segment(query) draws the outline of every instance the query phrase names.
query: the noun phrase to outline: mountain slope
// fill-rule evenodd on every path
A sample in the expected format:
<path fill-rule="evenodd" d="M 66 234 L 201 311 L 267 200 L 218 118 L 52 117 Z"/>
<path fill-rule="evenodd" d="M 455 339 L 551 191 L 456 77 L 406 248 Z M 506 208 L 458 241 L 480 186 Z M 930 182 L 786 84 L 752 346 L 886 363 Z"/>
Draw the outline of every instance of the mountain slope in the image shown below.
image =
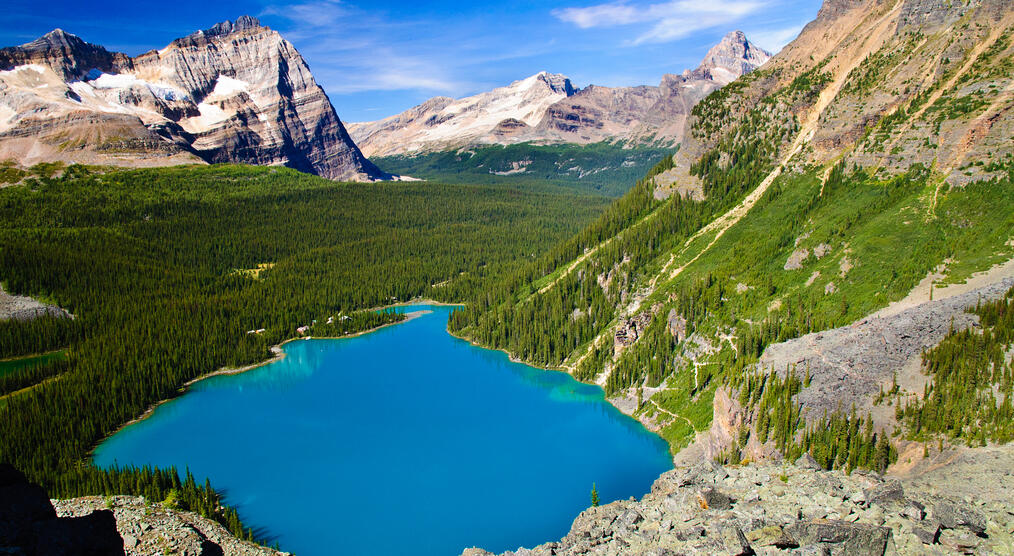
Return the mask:
<path fill-rule="evenodd" d="M 920 282 L 957 283 L 1014 255 L 1014 151 L 1011 147 L 1014 7 L 998 0 L 953 3 L 936 0 L 829 0 L 797 39 L 762 67 L 714 93 L 693 108 L 678 155 L 660 164 L 596 223 L 490 295 L 482 297 L 452 319 L 451 329 L 470 339 L 603 385 L 614 403 L 666 437 L 677 451 L 696 439 L 694 457 L 764 458 L 810 451 L 826 467 L 870 466 L 864 455 L 897 426 L 905 434 L 890 448 L 917 460 L 923 452 L 914 422 L 876 403 L 877 385 L 894 393 L 893 404 L 914 403 L 933 382 L 919 371 L 921 349 L 941 342 L 940 327 L 920 325 L 925 316 L 967 324 L 961 303 L 923 308 L 881 327 L 860 327 L 865 316 L 908 295 Z M 897 366 L 899 344 L 884 335 L 888 356 L 854 360 L 850 365 L 806 363 L 808 355 L 773 358 L 767 346 L 805 336 L 822 355 L 842 343 L 825 344 L 824 330 L 889 330 L 918 346 L 901 357 L 910 373 Z M 1004 296 L 1010 264 L 990 273 L 993 285 L 976 293 L 986 300 Z M 1002 434 L 972 421 L 949 436 Z M 842 441 L 817 432 L 852 429 L 843 450 L 830 449 Z M 912 380 L 903 386 L 883 382 L 896 372 Z"/>
<path fill-rule="evenodd" d="M 284 165 L 331 179 L 377 179 L 383 175 L 354 145 L 322 89 L 317 85 L 304 60 L 289 42 L 251 17 L 245 16 L 173 41 L 167 47 L 132 58 L 86 42 L 59 29 L 23 46 L 0 49 L 0 157 L 13 157 L 24 163 L 52 160 L 128 165 L 164 165 L 185 162 L 240 162 L 264 165 Z"/>
<path fill-rule="evenodd" d="M 349 130 L 355 140 L 370 157 L 396 154 L 445 150 L 471 144 L 507 143 L 539 123 L 549 106 L 562 99 L 574 94 L 574 88 L 565 76 L 542 72 L 501 88 L 457 100 L 446 97 L 436 97 L 403 113 L 374 122 L 350 123 Z"/>
<path fill-rule="evenodd" d="M 665 74 L 660 85 L 612 88 L 593 85 L 576 91 L 566 77 L 543 72 L 505 87 L 455 101 L 446 97 L 436 97 L 403 113 L 375 122 L 349 124 L 350 133 L 368 156 L 410 155 L 455 149 L 467 146 L 495 144 L 507 145 L 526 142 L 587 144 L 611 140 L 650 142 L 672 145 L 679 142 L 685 119 L 693 105 L 711 92 L 763 64 L 771 56 L 749 42 L 742 32 L 736 31 L 728 35 L 707 54 L 699 67 L 679 75 Z"/>
<path fill-rule="evenodd" d="M 613 88 L 590 86 L 551 106 L 535 133 L 540 139 L 561 142 L 587 143 L 619 138 L 634 141 L 650 141 L 673 145 L 680 142 L 686 118 L 695 104 L 712 92 L 761 66 L 770 58 L 770 54 L 750 42 L 742 31 L 735 31 L 728 34 L 708 52 L 698 67 L 678 75 L 666 74 L 658 86 L 625 87 Z"/>

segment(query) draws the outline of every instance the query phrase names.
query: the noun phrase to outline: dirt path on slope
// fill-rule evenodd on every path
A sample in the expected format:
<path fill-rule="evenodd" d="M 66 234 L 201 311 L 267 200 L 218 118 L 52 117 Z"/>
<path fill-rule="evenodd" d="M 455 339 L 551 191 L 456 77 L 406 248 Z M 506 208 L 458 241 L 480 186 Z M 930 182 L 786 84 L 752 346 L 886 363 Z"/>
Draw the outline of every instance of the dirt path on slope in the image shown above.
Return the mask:
<path fill-rule="evenodd" d="M 930 293 L 932 288 L 933 300 L 940 301 L 971 292 L 1014 276 L 1014 258 L 1005 262 L 997 264 L 989 269 L 973 274 L 964 283 L 956 284 L 949 284 L 943 287 L 934 287 L 934 283 L 946 277 L 944 273 L 932 271 L 910 291 L 905 298 L 891 303 L 887 306 L 872 314 L 869 318 L 882 318 L 896 315 L 907 310 L 931 302 Z"/>

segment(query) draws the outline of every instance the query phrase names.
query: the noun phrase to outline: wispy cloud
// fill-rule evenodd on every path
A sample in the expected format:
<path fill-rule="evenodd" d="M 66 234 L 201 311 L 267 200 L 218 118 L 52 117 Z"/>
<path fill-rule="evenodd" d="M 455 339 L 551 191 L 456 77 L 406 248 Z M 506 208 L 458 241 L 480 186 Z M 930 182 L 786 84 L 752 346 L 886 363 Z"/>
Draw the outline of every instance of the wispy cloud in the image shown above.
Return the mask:
<path fill-rule="evenodd" d="M 505 60 L 535 57 L 552 48 L 553 40 L 518 41 L 508 34 L 489 33 L 487 22 L 477 22 L 462 14 L 452 21 L 440 16 L 395 14 L 377 10 L 368 10 L 347 0 L 300 0 L 295 4 L 285 4 L 285 0 L 273 0 L 259 14 L 275 22 L 286 38 L 293 42 L 310 63 L 315 76 L 329 92 L 337 95 L 369 92 L 420 91 L 433 95 L 462 96 L 505 83 L 486 81 L 477 76 L 476 68 L 488 69 Z"/>
<path fill-rule="evenodd" d="M 311 0 L 293 4 L 267 6 L 260 15 L 283 19 L 287 28 L 283 34 L 295 44 L 310 62 L 317 79 L 325 84 L 329 93 L 341 94 L 378 91 L 419 90 L 445 94 L 461 90 L 465 85 L 452 78 L 439 54 L 420 44 L 414 44 L 404 37 L 421 36 L 419 30 L 425 27 L 425 22 L 408 19 L 393 20 L 339 0 Z"/>
<path fill-rule="evenodd" d="M 550 12 L 558 19 L 584 29 L 621 26 L 646 23 L 654 23 L 649 28 L 627 43 L 631 45 L 668 42 L 686 37 L 697 31 L 721 25 L 728 25 L 756 12 L 766 4 L 760 0 L 711 0 L 704 2 L 697 0 L 674 0 L 666 2 L 647 4 L 634 4 L 624 1 L 606 3 L 580 8 L 569 8 L 554 10 Z"/>
<path fill-rule="evenodd" d="M 786 45 L 797 37 L 804 26 L 803 23 L 785 28 L 760 30 L 747 32 L 750 40 L 765 49 L 774 53 L 779 51 Z"/>
<path fill-rule="evenodd" d="M 338 24 L 345 18 L 352 14 L 355 9 L 338 0 L 321 0 L 287 5 L 269 5 L 262 11 L 262 15 L 270 15 L 282 17 L 305 29 L 317 29 L 325 27 L 332 27 Z"/>

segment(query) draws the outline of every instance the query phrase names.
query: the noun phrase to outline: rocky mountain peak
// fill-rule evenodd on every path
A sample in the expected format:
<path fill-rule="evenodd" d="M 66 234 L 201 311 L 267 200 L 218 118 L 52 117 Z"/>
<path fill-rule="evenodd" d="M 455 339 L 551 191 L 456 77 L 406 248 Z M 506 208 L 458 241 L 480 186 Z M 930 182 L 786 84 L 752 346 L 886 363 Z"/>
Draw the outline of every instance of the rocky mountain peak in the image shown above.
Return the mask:
<path fill-rule="evenodd" d="M 729 33 L 717 44 L 710 49 L 694 73 L 707 75 L 719 82 L 728 83 L 760 66 L 770 58 L 771 54 L 750 42 L 743 31 L 738 30 Z"/>
<path fill-rule="evenodd" d="M 242 15 L 234 21 L 226 21 L 218 23 L 210 28 L 201 32 L 206 36 L 223 36 L 247 30 L 263 28 L 259 20 L 251 16 L 246 15 Z"/>
<path fill-rule="evenodd" d="M 561 74 L 553 74 L 543 71 L 536 75 L 538 79 L 546 84 L 553 93 L 564 94 L 571 97 L 576 91 L 568 77 Z"/>
<path fill-rule="evenodd" d="M 110 150 L 122 154 L 115 160 L 127 164 L 144 160 L 169 165 L 173 160 L 284 165 L 331 179 L 377 179 L 385 176 L 354 145 L 323 90 L 315 81 L 304 59 L 286 39 L 248 15 L 172 41 L 168 47 L 132 57 L 112 52 L 58 29 L 26 45 L 0 49 L 0 70 L 22 68 L 0 78 L 0 112 L 15 115 L 0 123 L 0 146 L 28 136 L 33 142 L 18 142 L 16 158 L 28 156 L 95 163 L 109 160 L 103 153 Z M 78 152 L 59 148 L 68 133 L 87 136 Z M 93 137 L 116 137 L 106 143 L 94 144 Z"/>
<path fill-rule="evenodd" d="M 56 49 L 72 49 L 87 44 L 77 36 L 66 32 L 59 27 L 28 43 L 21 45 L 21 49 L 31 52 L 38 52 Z"/>
<path fill-rule="evenodd" d="M 77 36 L 58 28 L 32 41 L 19 46 L 0 48 L 0 70 L 8 70 L 20 65 L 35 64 L 49 67 L 64 78 L 71 79 L 77 78 L 91 69 L 97 68 L 103 70 L 110 68 L 118 56 L 100 46 L 88 43 Z"/>

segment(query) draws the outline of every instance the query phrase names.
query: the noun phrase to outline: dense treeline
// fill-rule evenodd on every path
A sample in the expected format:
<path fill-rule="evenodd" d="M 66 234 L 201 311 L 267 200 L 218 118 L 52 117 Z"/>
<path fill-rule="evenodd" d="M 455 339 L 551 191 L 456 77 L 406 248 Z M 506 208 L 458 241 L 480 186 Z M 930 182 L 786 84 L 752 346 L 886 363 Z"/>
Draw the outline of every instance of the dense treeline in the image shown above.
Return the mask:
<path fill-rule="evenodd" d="M 740 461 L 741 449 L 754 433 L 761 444 L 771 441 L 785 459 L 792 461 L 808 452 L 824 469 L 843 469 L 849 472 L 857 468 L 868 469 L 883 473 L 891 463 L 897 460 L 897 452 L 885 432 L 874 432 L 872 416 L 858 417 L 854 408 L 847 414 L 840 410 L 835 411 L 809 423 L 803 418 L 801 405 L 793 398 L 805 387 L 809 387 L 809 374 L 801 380 L 793 369 L 784 372 L 753 373 L 740 377 L 732 382 L 738 389 L 738 398 L 741 405 L 754 413 L 752 427 L 743 429 L 736 445 L 722 456 L 725 461 Z"/>
<path fill-rule="evenodd" d="M 237 366 L 268 358 L 269 348 L 307 326 L 309 335 L 341 335 L 401 319 L 399 314 L 363 310 L 422 295 L 443 299 L 470 296 L 490 278 L 527 262 L 589 222 L 605 205 L 603 198 L 537 193 L 506 187 L 475 187 L 428 184 L 338 184 L 285 169 L 223 166 L 99 172 L 72 165 L 59 177 L 26 179 L 25 184 L 0 190 L 0 276 L 14 293 L 41 296 L 71 311 L 77 317 L 66 335 L 29 347 L 45 320 L 6 323 L 1 332 L 22 352 L 69 344 L 69 359 L 56 378 L 4 399 L 0 412 L 0 461 L 9 461 L 58 497 L 87 491 L 76 480 L 101 481 L 99 470 L 79 471 L 90 449 L 107 434 L 160 400 L 176 396 L 184 383 L 223 366 Z"/>
<path fill-rule="evenodd" d="M 952 330 L 939 345 L 923 354 L 923 371 L 933 379 L 926 386 L 922 397 L 896 406 L 898 415 L 908 427 L 911 437 L 925 439 L 938 435 L 965 442 L 969 445 L 985 445 L 987 441 L 1005 443 L 1014 440 L 1014 366 L 1010 356 L 1014 335 L 1014 287 L 1001 299 L 976 305 L 971 311 L 980 316 L 982 329 L 969 328 L 961 331 Z"/>
<path fill-rule="evenodd" d="M 623 198 L 616 203 L 591 227 L 563 247 L 527 269 L 526 273 L 472 299 L 467 307 L 453 313 L 450 328 L 481 344 L 507 350 L 521 358 L 539 365 L 557 365 L 579 346 L 588 342 L 614 318 L 621 298 L 633 278 L 625 269 L 643 269 L 662 254 L 669 252 L 716 216 L 734 204 L 759 182 L 770 168 L 776 143 L 773 137 L 757 137 L 743 135 L 722 144 L 733 153 L 720 169 L 717 154 L 714 163 L 694 166 L 691 171 L 702 180 L 707 199 L 699 202 L 676 195 L 662 201 L 654 199 L 654 176 L 672 167 L 671 157 L 661 162 Z M 598 249 L 579 272 L 566 272 L 548 291 L 538 291 L 546 282 L 556 278 L 566 264 L 593 248 Z M 760 120 L 750 119 L 743 129 L 752 130 Z M 622 276 L 610 281 L 610 275 Z"/>
<path fill-rule="evenodd" d="M 43 352 L 65 346 L 78 338 L 80 334 L 80 328 L 77 322 L 69 318 L 47 315 L 28 320 L 0 320 L 0 359 L 14 357 Z"/>
<path fill-rule="evenodd" d="M 157 502 L 174 509 L 194 512 L 218 522 L 239 538 L 263 543 L 266 539 L 251 528 L 244 526 L 235 509 L 224 505 L 221 495 L 212 487 L 208 478 L 200 485 L 188 469 L 182 479 L 176 467 L 161 469 L 145 466 L 140 468 L 131 467 L 100 470 L 93 467 L 80 467 L 61 477 L 54 487 L 68 497 L 92 495 L 112 495 L 128 493 L 144 497 L 148 503 Z"/>
<path fill-rule="evenodd" d="M 70 362 L 63 356 L 54 358 L 47 358 L 34 364 L 27 364 L 7 372 L 0 372 L 0 398 L 24 388 L 37 384 L 46 379 L 66 372 L 70 367 Z"/>
<path fill-rule="evenodd" d="M 613 197 L 620 197 L 659 160 L 671 158 L 672 150 L 646 144 L 600 142 L 586 145 L 563 144 L 549 145 L 537 145 L 529 143 L 472 147 L 464 151 L 453 150 L 429 153 L 370 158 L 379 166 L 388 172 L 447 183 L 461 183 L 508 184 L 552 190 L 565 190 L 596 193 Z"/>

